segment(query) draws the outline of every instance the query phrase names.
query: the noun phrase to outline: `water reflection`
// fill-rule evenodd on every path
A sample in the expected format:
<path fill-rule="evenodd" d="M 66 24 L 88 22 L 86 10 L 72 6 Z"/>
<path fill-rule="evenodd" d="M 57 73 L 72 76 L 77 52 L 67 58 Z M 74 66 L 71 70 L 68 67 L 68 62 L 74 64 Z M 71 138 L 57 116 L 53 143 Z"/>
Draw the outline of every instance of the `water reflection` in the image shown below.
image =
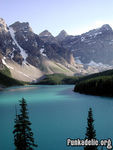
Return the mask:
<path fill-rule="evenodd" d="M 30 86 L 24 86 L 26 87 L 22 87 L 18 88 L 19 87 L 11 88 L 10 88 L 5 91 L 12 91 L 10 92 L 18 91 L 22 91 L 35 89 L 39 89 L 39 87 L 36 87 L 32 86 L 34 87 Z"/>

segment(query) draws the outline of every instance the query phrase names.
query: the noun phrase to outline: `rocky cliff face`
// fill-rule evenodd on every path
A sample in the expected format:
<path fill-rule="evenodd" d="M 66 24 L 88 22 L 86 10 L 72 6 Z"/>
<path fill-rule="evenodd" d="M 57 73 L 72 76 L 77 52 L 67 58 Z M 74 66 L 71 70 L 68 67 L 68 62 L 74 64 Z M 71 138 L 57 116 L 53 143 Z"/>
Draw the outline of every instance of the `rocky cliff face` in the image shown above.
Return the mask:
<path fill-rule="evenodd" d="M 1 17 L 0 19 L 0 30 L 1 34 L 3 32 L 8 32 L 8 28 L 5 22 Z"/>
<path fill-rule="evenodd" d="M 16 22 L 8 27 L 3 19 L 0 19 L 0 63 L 1 69 L 4 65 L 9 68 L 11 72 L 13 77 L 26 81 L 31 81 L 36 79 L 40 77 L 45 74 L 56 73 L 63 73 L 68 75 L 81 74 L 87 74 L 113 68 L 110 66 L 108 66 L 113 64 L 113 31 L 109 25 L 105 25 L 98 29 L 92 30 L 88 32 L 78 36 L 69 36 L 63 29 L 60 33 L 56 38 L 50 32 L 46 30 L 38 35 L 34 33 L 28 22 Z M 101 63 L 110 64 L 106 66 Z"/>
<path fill-rule="evenodd" d="M 18 60 L 23 59 L 20 54 L 19 55 L 20 50 L 16 44 L 15 43 L 11 36 L 11 35 L 9 31 L 9 27 L 6 26 L 8 25 L 6 25 L 4 20 L 2 19 L 0 19 L 0 28 L 1 26 L 0 31 L 0 50 L 3 56 L 13 59 L 13 58 L 20 57 L 20 59 Z M 17 61 L 19 62 L 21 61 Z"/>
<path fill-rule="evenodd" d="M 61 42 L 62 41 L 68 36 L 68 35 L 65 30 L 63 30 L 57 35 L 59 36 L 56 36 L 57 41 Z"/>
<path fill-rule="evenodd" d="M 29 65 L 31 65 L 35 67 L 41 71 L 40 75 L 46 73 L 60 73 L 71 74 L 71 75 L 77 72 L 75 63 L 73 60 L 73 55 L 70 50 L 67 49 L 63 47 L 57 42 L 49 42 L 49 40 L 45 40 L 41 37 L 52 37 L 52 35 L 46 31 L 40 34 L 40 36 L 39 36 L 33 32 L 32 28 L 30 27 L 29 23 L 25 22 L 24 23 L 16 22 L 8 27 L 3 19 L 1 19 L 0 22 L 0 50 L 3 57 L 1 62 L 9 68 L 14 76 L 15 77 L 14 69 L 15 70 L 14 64 L 16 63 L 23 67 L 25 65 L 31 66 Z M 21 75 L 27 76 L 20 68 Z M 29 78 L 31 78 L 31 76 L 29 73 Z M 29 67 L 25 67 L 26 69 Z M 53 38 L 56 40 L 54 37 Z"/>
<path fill-rule="evenodd" d="M 24 60 L 33 65 L 37 67 L 39 67 L 41 66 L 41 62 L 46 59 L 53 60 L 54 60 L 61 63 L 65 64 L 65 62 L 66 60 L 69 64 L 70 60 L 69 59 L 71 55 L 72 55 L 70 51 L 62 47 L 56 43 L 54 43 L 47 41 L 42 40 L 40 37 L 52 37 L 52 36 L 48 31 L 44 31 L 44 32 L 40 34 L 40 36 L 37 35 L 33 32 L 28 23 L 23 23 L 17 22 L 15 23 L 9 27 L 9 30 L 12 37 L 16 44 L 20 49 L 20 53 Z M 17 60 L 15 59 L 14 59 L 15 61 Z"/>
<path fill-rule="evenodd" d="M 39 34 L 40 39 L 42 39 L 45 43 L 49 43 L 53 44 L 53 43 L 58 45 L 59 44 L 55 37 L 47 30 L 45 30 Z"/>
<path fill-rule="evenodd" d="M 82 63 L 87 64 L 93 61 L 97 63 L 101 63 L 106 64 L 113 65 L 113 32 L 112 28 L 108 25 L 103 25 L 101 28 L 95 29 L 81 35 L 77 36 L 68 36 L 61 42 L 62 46 L 63 46 L 71 50 L 75 58 L 79 59 Z"/>
<path fill-rule="evenodd" d="M 41 55 L 40 50 L 43 46 L 44 42 L 33 32 L 28 23 L 23 23 L 17 22 L 15 23 L 9 27 L 10 34 L 15 43 L 20 50 L 20 55 L 21 55 L 23 59 L 21 60 L 20 60 L 22 65 L 22 62 L 27 62 L 32 64 L 36 66 L 38 66 L 38 63 L 40 59 Z M 13 59 L 19 63 L 17 59 Z M 34 60 L 34 63 L 31 61 Z"/>
<path fill-rule="evenodd" d="M 1 27 L 0 31 L 0 47 L 2 52 L 4 56 L 14 60 L 15 61 L 20 64 L 24 63 L 22 62 L 27 62 L 32 64 L 36 66 L 37 67 L 39 67 L 40 63 L 43 59 L 48 59 L 52 60 L 54 59 L 58 61 L 66 61 L 69 63 L 70 60 L 69 60 L 68 56 L 72 55 L 69 51 L 55 43 L 53 44 L 49 42 L 44 42 L 38 35 L 34 33 L 29 25 L 29 23 L 23 23 L 17 22 L 8 27 L 7 26 L 3 20 L 4 19 L 1 19 L 0 26 Z M 47 31 L 46 31 L 39 35 L 42 36 L 53 36 Z"/>

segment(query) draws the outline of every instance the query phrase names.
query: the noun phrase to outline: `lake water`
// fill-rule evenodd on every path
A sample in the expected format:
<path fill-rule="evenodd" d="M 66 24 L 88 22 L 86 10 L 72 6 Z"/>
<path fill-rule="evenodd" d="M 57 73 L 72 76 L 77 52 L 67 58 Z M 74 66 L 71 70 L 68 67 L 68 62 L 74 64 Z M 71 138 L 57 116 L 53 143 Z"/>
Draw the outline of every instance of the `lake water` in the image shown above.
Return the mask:
<path fill-rule="evenodd" d="M 89 107 L 92 107 L 93 112 L 93 116 L 95 120 L 94 124 L 95 126 L 97 136 L 98 140 L 111 138 L 113 141 L 113 98 L 102 97 L 96 96 L 90 96 L 77 93 L 73 92 L 74 85 L 58 85 L 52 86 L 44 85 L 38 86 L 16 87 L 9 88 L 4 91 L 0 92 L 0 150 L 14 150 L 13 137 L 12 130 L 13 132 L 15 113 L 15 104 L 18 108 L 19 101 L 23 96 L 27 100 L 29 112 L 30 120 L 32 123 L 32 130 L 34 133 L 35 142 L 38 144 L 38 148 L 35 149 L 44 150 L 82 150 L 84 147 L 66 147 L 66 139 L 68 138 L 75 139 L 79 138 L 84 140 L 86 129 L 87 123 L 87 119 Z"/>

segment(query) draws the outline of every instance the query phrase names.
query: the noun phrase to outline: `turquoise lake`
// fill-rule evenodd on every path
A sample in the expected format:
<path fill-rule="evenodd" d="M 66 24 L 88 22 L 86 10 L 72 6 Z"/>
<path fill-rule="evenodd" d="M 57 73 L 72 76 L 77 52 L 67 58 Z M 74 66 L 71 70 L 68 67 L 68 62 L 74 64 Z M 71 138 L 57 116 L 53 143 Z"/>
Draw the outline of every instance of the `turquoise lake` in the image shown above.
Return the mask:
<path fill-rule="evenodd" d="M 94 124 L 96 131 L 97 139 L 106 139 L 111 138 L 113 141 L 113 98 L 102 97 L 98 96 L 91 96 L 77 93 L 73 93 L 74 85 L 51 85 L 53 86 L 47 85 L 40 85 L 36 86 L 14 87 L 9 88 L 4 91 L 0 92 L 0 150 L 14 150 L 15 148 L 13 142 L 13 133 L 12 135 L 14 125 L 15 113 L 15 104 L 19 111 L 19 100 L 23 97 L 26 99 L 28 106 L 30 120 L 32 123 L 32 130 L 34 134 L 35 142 L 39 147 L 34 149 L 43 150 L 83 150 L 83 147 L 70 147 L 66 146 L 66 142 L 67 138 L 75 139 L 79 138 L 84 140 L 86 129 L 87 123 L 87 119 L 89 107 L 92 107 L 94 120 Z"/>

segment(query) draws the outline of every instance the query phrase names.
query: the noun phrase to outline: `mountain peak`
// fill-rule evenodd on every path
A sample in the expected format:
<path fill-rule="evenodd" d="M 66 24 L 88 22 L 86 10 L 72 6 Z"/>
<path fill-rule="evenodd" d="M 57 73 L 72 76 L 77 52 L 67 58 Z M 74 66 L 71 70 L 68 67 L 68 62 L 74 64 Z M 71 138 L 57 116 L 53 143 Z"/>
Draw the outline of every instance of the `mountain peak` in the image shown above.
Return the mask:
<path fill-rule="evenodd" d="M 65 39 L 65 37 L 69 36 L 68 35 L 66 31 L 64 30 L 63 30 L 56 36 L 58 37 L 56 37 L 58 41 L 61 41 Z"/>
<path fill-rule="evenodd" d="M 45 30 L 38 35 L 41 37 L 45 37 L 54 36 L 47 30 Z"/>
<path fill-rule="evenodd" d="M 2 18 L 0 18 L 0 32 L 4 31 L 8 32 L 7 26 L 4 19 Z"/>
<path fill-rule="evenodd" d="M 66 31 L 64 30 L 63 30 L 58 34 L 62 34 L 66 36 L 68 35 Z"/>
<path fill-rule="evenodd" d="M 112 29 L 109 24 L 105 24 L 99 29 L 110 31 L 112 31 Z"/>
<path fill-rule="evenodd" d="M 6 21 L 2 18 L 0 18 L 0 24 L 4 24 L 5 22 Z"/>
<path fill-rule="evenodd" d="M 97 37 L 95 36 L 100 35 L 104 33 L 108 33 L 112 32 L 112 29 L 109 24 L 105 24 L 103 25 L 99 28 L 94 29 L 80 35 L 84 37 L 84 36 L 88 36 L 91 37 L 92 36 Z M 82 40 L 83 42 L 83 39 Z"/>
<path fill-rule="evenodd" d="M 20 30 L 25 31 L 31 31 L 32 33 L 32 31 L 31 27 L 30 27 L 28 22 L 24 22 L 22 23 L 18 21 L 16 22 L 10 26 L 13 27 L 14 30 L 17 31 L 22 31 Z"/>

